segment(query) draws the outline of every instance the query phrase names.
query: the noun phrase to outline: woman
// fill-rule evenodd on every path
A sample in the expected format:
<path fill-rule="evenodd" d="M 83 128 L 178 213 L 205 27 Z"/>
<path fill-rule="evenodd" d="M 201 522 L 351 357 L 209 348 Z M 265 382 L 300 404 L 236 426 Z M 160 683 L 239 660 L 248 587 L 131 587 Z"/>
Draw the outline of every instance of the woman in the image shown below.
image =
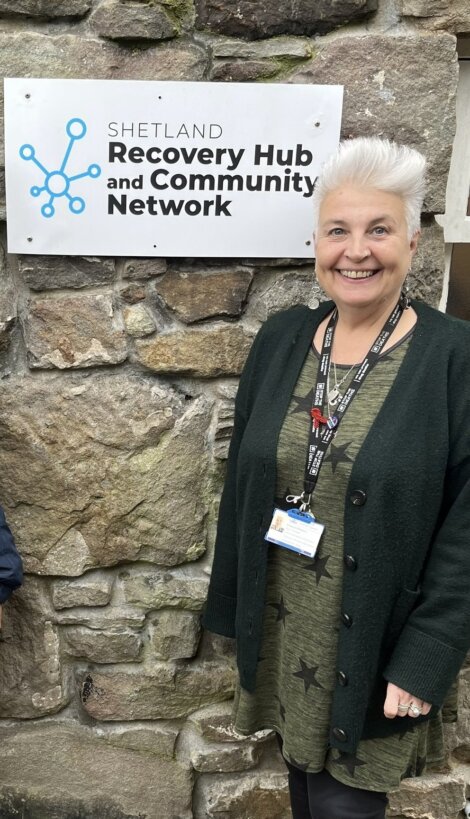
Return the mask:
<path fill-rule="evenodd" d="M 425 159 L 416 151 L 377 138 L 346 141 L 325 167 L 315 192 L 316 276 L 331 300 L 314 311 L 299 306 L 275 315 L 260 329 L 240 380 L 226 482 L 221 502 L 212 578 L 204 622 L 208 629 L 236 638 L 240 684 L 235 701 L 234 726 L 244 734 L 268 727 L 276 731 L 288 767 L 293 819 L 384 819 L 388 791 L 406 776 L 421 774 L 426 764 L 443 760 L 441 708 L 470 644 L 468 580 L 470 564 L 469 326 L 407 298 L 403 286 L 417 246 L 424 189 Z"/>

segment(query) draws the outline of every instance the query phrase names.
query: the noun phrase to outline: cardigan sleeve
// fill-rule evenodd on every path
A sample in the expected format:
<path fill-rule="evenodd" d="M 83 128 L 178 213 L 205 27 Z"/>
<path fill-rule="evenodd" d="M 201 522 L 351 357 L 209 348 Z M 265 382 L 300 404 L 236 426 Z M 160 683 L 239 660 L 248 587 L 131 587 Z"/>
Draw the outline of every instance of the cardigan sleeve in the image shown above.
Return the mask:
<path fill-rule="evenodd" d="M 264 332 L 262 327 L 252 346 L 241 376 L 235 404 L 235 421 L 228 456 L 226 476 L 220 504 L 212 570 L 207 601 L 202 619 L 203 626 L 209 630 L 228 637 L 235 637 L 235 623 L 237 592 L 238 552 L 237 521 L 237 472 L 239 447 L 242 440 L 249 412 L 248 405 L 257 354 Z"/>
<path fill-rule="evenodd" d="M 10 530 L 7 524 L 3 510 L 0 507 L 0 605 L 2 605 L 10 596 L 14 589 L 21 585 L 23 577 L 22 572 L 22 562 L 17 550 Z"/>
<path fill-rule="evenodd" d="M 453 389 L 449 389 L 449 435 L 450 447 L 441 519 L 434 536 L 420 588 L 418 603 L 410 615 L 384 672 L 385 678 L 417 697 L 440 707 L 464 660 L 470 645 L 470 435 L 469 429 L 470 405 L 469 395 L 470 375 L 468 363 L 453 366 Z M 468 358 L 470 336 L 467 332 L 463 351 Z"/>

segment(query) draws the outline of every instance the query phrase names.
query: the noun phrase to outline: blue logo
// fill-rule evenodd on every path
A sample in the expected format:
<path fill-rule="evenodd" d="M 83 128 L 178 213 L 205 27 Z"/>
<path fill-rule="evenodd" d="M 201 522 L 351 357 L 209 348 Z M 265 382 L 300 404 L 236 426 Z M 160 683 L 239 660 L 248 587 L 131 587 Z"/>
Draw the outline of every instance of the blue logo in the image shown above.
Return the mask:
<path fill-rule="evenodd" d="M 81 214 L 85 208 L 85 201 L 80 197 L 71 195 L 69 189 L 72 182 L 85 177 L 98 178 L 102 172 L 98 164 L 91 164 L 85 172 L 72 176 L 67 175 L 65 169 L 73 147 L 74 143 L 85 136 L 87 129 L 85 122 L 79 118 L 71 118 L 66 125 L 66 132 L 69 138 L 69 142 L 60 168 L 49 172 L 36 157 L 35 148 L 29 144 L 22 145 L 19 151 L 21 158 L 27 161 L 32 161 L 44 174 L 44 183 L 42 188 L 36 185 L 30 188 L 30 194 L 35 198 L 46 192 L 50 198 L 41 208 L 41 212 L 44 217 L 49 218 L 55 215 L 54 199 L 65 196 L 68 200 L 69 210 L 74 214 Z"/>

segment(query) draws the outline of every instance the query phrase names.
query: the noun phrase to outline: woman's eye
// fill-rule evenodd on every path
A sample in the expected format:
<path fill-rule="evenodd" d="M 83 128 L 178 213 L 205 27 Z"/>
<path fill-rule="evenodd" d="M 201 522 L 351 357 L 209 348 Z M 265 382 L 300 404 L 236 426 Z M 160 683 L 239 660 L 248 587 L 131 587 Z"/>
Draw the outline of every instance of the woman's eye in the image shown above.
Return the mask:
<path fill-rule="evenodd" d="M 387 229 L 383 226 L 375 226 L 373 229 L 373 233 L 377 235 L 384 235 L 387 233 Z"/>
<path fill-rule="evenodd" d="M 329 235 L 336 236 L 340 236 L 344 234 L 344 229 L 339 227 L 335 227 L 329 231 Z"/>

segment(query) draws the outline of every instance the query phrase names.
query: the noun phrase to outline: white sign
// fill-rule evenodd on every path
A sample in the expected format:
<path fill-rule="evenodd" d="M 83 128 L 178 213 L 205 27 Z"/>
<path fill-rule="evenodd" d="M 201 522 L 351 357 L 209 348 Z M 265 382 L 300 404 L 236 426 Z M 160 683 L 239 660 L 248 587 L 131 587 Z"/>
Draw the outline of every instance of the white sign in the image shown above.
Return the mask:
<path fill-rule="evenodd" d="M 322 163 L 338 147 L 341 119 L 342 87 L 303 85 L 31 79 L 5 79 L 5 134 L 8 250 L 14 253 L 123 256 L 312 257 L 312 192 Z"/>

